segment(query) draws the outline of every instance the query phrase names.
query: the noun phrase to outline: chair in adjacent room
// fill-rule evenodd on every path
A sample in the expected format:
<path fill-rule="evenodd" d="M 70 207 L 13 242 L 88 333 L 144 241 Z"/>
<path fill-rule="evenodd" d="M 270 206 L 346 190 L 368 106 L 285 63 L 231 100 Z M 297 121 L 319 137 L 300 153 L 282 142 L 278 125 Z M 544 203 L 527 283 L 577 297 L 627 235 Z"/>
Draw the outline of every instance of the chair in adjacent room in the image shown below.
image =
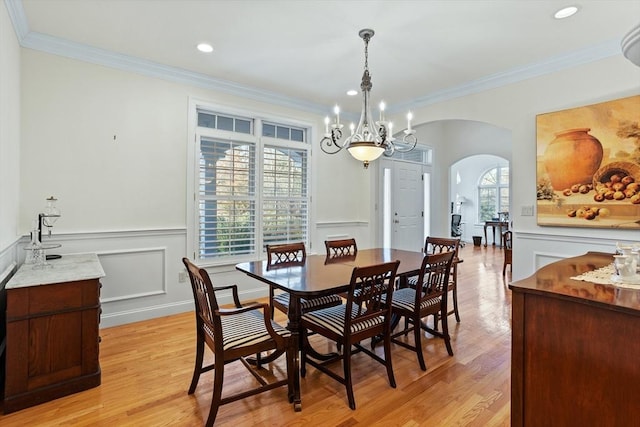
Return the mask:
<path fill-rule="evenodd" d="M 461 221 L 462 217 L 460 214 L 452 214 L 451 219 L 451 237 L 458 238 L 462 236 L 462 228 L 461 230 L 462 225 Z"/>
<path fill-rule="evenodd" d="M 426 367 L 421 345 L 422 329 L 433 335 L 444 339 L 448 354 L 453 355 L 448 328 L 447 313 L 449 277 L 451 273 L 453 259 L 456 254 L 452 251 L 433 254 L 427 254 L 423 259 L 415 287 L 406 287 L 396 290 L 393 294 L 391 307 L 396 324 L 402 316 L 406 319 L 404 329 L 391 335 L 390 339 L 394 343 L 416 352 L 420 368 L 425 371 Z M 421 319 L 431 315 L 440 315 L 442 326 L 442 332 L 428 326 Z M 414 345 L 409 344 L 406 340 L 397 339 L 402 335 L 407 336 L 410 331 L 414 332 Z M 393 330 L 396 325 L 391 325 Z"/>
<path fill-rule="evenodd" d="M 213 393 L 209 414 L 206 423 L 207 427 L 213 426 L 220 406 L 237 400 L 282 386 L 287 385 L 289 402 L 293 399 L 293 387 L 294 351 L 297 351 L 297 345 L 291 337 L 290 331 L 273 321 L 270 312 L 270 305 L 254 303 L 243 307 L 240 302 L 236 285 L 214 287 L 206 270 L 199 268 L 186 258 L 182 258 L 189 275 L 195 303 L 196 327 L 196 354 L 194 370 L 188 394 L 195 392 L 201 373 L 214 370 Z M 225 366 L 233 361 L 240 361 L 253 375 L 259 384 L 253 388 L 222 397 Z M 269 370 L 267 378 L 260 374 L 260 368 L 253 368 L 245 358 L 271 349 L 279 353 L 286 353 L 287 378 L 277 380 L 273 380 L 273 373 Z M 217 303 L 216 292 L 231 290 L 235 308 L 221 308 Z M 205 344 L 213 353 L 213 363 L 203 367 Z"/>
<path fill-rule="evenodd" d="M 306 249 L 303 242 L 274 245 L 266 245 L 267 257 L 267 269 L 281 268 L 304 265 L 306 261 Z M 328 295 L 315 298 L 303 299 L 300 300 L 300 308 L 302 313 L 321 308 L 343 304 L 339 295 Z M 269 295 L 269 301 L 270 305 L 285 313 L 288 313 L 290 295 L 285 292 L 276 294 L 274 288 L 270 286 Z"/>
<path fill-rule="evenodd" d="M 503 277 L 506 273 L 506 268 L 508 264 L 512 273 L 512 231 L 508 230 L 503 233 L 502 238 L 502 243 L 504 251 Z"/>
<path fill-rule="evenodd" d="M 325 263 L 340 262 L 346 259 L 353 259 L 356 257 L 358 250 L 356 240 L 352 238 L 347 239 L 333 240 L 325 240 L 326 256 Z"/>
<path fill-rule="evenodd" d="M 390 336 L 391 306 L 385 302 L 392 300 L 395 278 L 399 261 L 363 267 L 355 267 L 352 274 L 345 304 L 305 313 L 301 318 L 303 338 L 306 342 L 306 334 L 311 331 L 327 338 L 343 348 L 342 352 L 327 360 L 314 360 L 305 350 L 304 345 L 301 354 L 301 375 L 305 377 L 307 363 L 333 378 L 345 386 L 350 409 L 355 410 L 356 406 L 353 390 L 351 370 L 351 356 L 356 353 L 363 352 L 385 366 L 391 387 L 396 388 L 392 365 Z M 383 337 L 384 347 L 384 359 L 361 345 L 361 341 L 377 336 Z M 343 369 L 342 376 L 332 370 L 328 365 L 338 360 L 342 361 Z"/>

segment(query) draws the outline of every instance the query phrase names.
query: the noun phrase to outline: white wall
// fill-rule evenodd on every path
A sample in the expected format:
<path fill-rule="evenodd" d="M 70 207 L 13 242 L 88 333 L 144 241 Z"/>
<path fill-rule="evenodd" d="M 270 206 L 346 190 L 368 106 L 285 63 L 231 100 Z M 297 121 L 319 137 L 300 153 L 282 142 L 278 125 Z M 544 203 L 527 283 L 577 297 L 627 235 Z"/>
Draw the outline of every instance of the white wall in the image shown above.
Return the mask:
<path fill-rule="evenodd" d="M 317 148 L 323 118 L 303 111 L 263 103 L 209 90 L 78 61 L 22 48 L 21 72 L 19 66 L 11 67 L 21 80 L 21 128 L 12 132 L 20 142 L 20 187 L 14 184 L 10 198 L 18 199 L 20 221 L 0 218 L 0 229 L 24 235 L 49 194 L 58 196 L 63 215 L 54 229 L 55 238 L 62 243 L 61 253 L 89 251 L 97 252 L 106 269 L 103 326 L 190 309 L 192 304 L 186 283 L 179 283 L 180 257 L 186 253 L 186 157 L 188 100 L 192 97 L 239 108 L 263 111 L 315 124 L 314 152 L 312 156 L 313 177 L 312 250 L 321 250 L 322 241 L 328 236 L 353 235 L 361 247 L 376 246 L 379 215 L 375 207 L 377 175 L 374 169 L 365 170 L 345 152 L 330 157 Z M 445 206 L 434 217 L 434 231 L 448 232 L 448 171 L 451 164 L 472 153 L 486 153 L 493 143 L 494 154 L 505 157 L 504 134 L 512 145 L 512 200 L 515 228 L 514 279 L 529 275 L 539 265 L 555 258 L 577 254 L 593 248 L 610 249 L 614 240 L 633 240 L 627 230 L 593 230 L 537 227 L 534 217 L 519 217 L 520 206 L 535 205 L 535 114 L 629 96 L 640 92 L 640 70 L 620 55 L 514 84 L 416 109 L 414 113 L 421 140 L 434 147 L 433 193 L 436 202 Z M 267 294 L 265 287 L 235 271 L 233 265 L 211 268 L 216 283 L 237 282 L 245 299 Z M 13 155 L 13 176 L 18 177 L 17 155 Z M 6 54 L 3 40 L 1 58 L 16 58 L 16 54 Z M 15 143 L 8 143 L 3 139 L 0 146 L 16 149 Z M 16 51 L 15 41 L 7 46 Z"/>
<path fill-rule="evenodd" d="M 26 235 L 49 195 L 57 196 L 62 215 L 53 229 L 53 239 L 63 244 L 60 253 L 96 251 L 105 267 L 103 310 L 103 326 L 191 309 L 192 303 L 186 284 L 178 282 L 182 256 L 188 255 L 186 246 L 187 160 L 189 98 L 197 98 L 215 104 L 257 111 L 313 123 L 317 129 L 323 130 L 322 118 L 311 114 L 221 94 L 208 90 L 87 63 L 24 48 L 22 56 L 22 114 L 20 232 Z M 312 158 L 313 181 L 311 191 L 313 199 L 311 251 L 324 250 L 322 241 L 328 237 L 348 235 L 355 237 L 363 248 L 371 246 L 369 212 L 372 197 L 367 189 L 371 174 L 345 152 L 330 156 L 315 148 Z M 266 295 L 265 286 L 236 273 L 232 264 L 209 269 L 217 283 L 236 282 L 240 284 L 242 297 L 248 299 Z M 316 145 L 318 140 L 315 134 L 312 140 Z"/>
<path fill-rule="evenodd" d="M 20 198 L 19 160 L 20 156 L 20 56 L 21 50 L 3 1 L 0 10 L 0 277 L 8 266 L 15 262 L 16 252 L 14 244 L 19 237 L 18 222 L 18 213 Z"/>
<path fill-rule="evenodd" d="M 454 99 L 417 109 L 414 113 L 417 123 L 451 119 L 473 120 L 490 124 L 511 132 L 513 154 L 511 159 L 512 181 L 512 205 L 514 228 L 514 280 L 529 276 L 538 267 L 554 259 L 581 254 L 589 250 L 612 251 L 616 240 L 637 241 L 640 237 L 636 231 L 605 229 L 587 229 L 537 226 L 536 216 L 520 216 L 522 206 L 536 206 L 536 139 L 535 118 L 538 114 L 586 105 L 625 97 L 640 93 L 640 67 L 635 66 L 621 55 L 615 56 L 479 93 Z M 449 146 L 445 140 L 446 151 L 457 152 L 464 147 Z M 472 150 L 478 146 L 471 144 L 468 148 Z M 451 162 L 439 166 L 448 168 Z"/>

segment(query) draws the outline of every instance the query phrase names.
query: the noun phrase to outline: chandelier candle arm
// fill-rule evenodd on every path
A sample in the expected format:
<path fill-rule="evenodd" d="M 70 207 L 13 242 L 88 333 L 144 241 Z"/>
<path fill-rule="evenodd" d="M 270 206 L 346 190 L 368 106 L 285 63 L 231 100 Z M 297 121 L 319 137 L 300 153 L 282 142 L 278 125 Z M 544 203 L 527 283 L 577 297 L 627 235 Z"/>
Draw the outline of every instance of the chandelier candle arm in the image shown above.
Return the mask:
<path fill-rule="evenodd" d="M 412 113 L 407 114 L 407 128 L 402 139 L 402 145 L 394 144 L 391 121 L 387 123 L 384 112 L 387 106 L 383 100 L 379 105 L 379 121 L 375 122 L 371 113 L 370 98 L 370 92 L 372 88 L 372 84 L 368 66 L 368 48 L 369 42 L 375 33 L 372 29 L 364 29 L 359 32 L 359 36 L 363 39 L 365 46 L 364 52 L 365 56 L 364 69 L 360 86 L 363 96 L 362 111 L 357 126 L 352 123 L 350 126 L 351 134 L 342 141 L 342 130 L 343 126 L 340 122 L 340 109 L 338 105 L 334 106 L 335 122 L 329 127 L 330 121 L 329 117 L 325 117 L 325 133 L 321 143 L 321 148 L 325 153 L 334 154 L 345 148 L 356 159 L 363 162 L 364 168 L 368 167 L 369 163 L 382 155 L 391 156 L 396 152 L 405 152 L 413 150 L 418 142 L 414 131 L 411 127 Z"/>

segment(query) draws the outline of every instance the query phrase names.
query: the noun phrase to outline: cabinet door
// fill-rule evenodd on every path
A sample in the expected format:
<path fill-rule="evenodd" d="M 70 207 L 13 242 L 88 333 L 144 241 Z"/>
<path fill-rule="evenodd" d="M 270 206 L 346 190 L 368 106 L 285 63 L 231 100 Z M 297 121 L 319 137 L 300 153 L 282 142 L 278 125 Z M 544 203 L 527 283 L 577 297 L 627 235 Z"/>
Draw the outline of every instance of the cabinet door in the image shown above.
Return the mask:
<path fill-rule="evenodd" d="M 32 389 L 78 376 L 82 371 L 83 352 L 82 333 L 82 312 L 77 311 L 29 319 L 29 336 L 28 389 Z"/>

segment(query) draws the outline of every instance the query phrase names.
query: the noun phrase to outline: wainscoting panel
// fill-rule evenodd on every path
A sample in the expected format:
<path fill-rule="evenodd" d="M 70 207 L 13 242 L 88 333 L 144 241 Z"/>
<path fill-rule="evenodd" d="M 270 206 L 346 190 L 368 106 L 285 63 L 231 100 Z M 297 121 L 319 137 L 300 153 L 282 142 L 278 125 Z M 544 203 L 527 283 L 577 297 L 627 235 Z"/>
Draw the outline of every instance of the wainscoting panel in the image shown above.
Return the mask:
<path fill-rule="evenodd" d="M 97 253 L 107 276 L 103 279 L 101 328 L 193 310 L 193 299 L 190 286 L 181 259 L 186 253 L 186 228 L 173 229 L 112 231 L 62 234 L 54 232 L 51 237 L 44 237 L 46 242 L 63 244 L 55 252 L 63 255 L 74 253 L 92 252 Z M 514 243 L 513 281 L 530 276 L 538 268 L 562 258 L 579 255 L 589 251 L 614 252 L 617 239 L 522 232 L 514 230 Z M 319 222 L 314 231 L 312 253 L 324 253 L 324 239 L 354 237 L 360 248 L 374 247 L 375 243 L 371 235 L 368 222 L 355 221 Z M 237 283 L 242 301 L 251 301 L 265 296 L 269 293 L 266 285 L 235 270 L 235 264 L 207 267 L 215 285 Z M 24 247 L 30 241 L 25 235 L 18 242 L 0 251 L 0 273 L 15 262 L 19 267 L 24 261 L 25 254 Z M 230 295 L 223 295 L 220 304 L 232 303 Z M 640 239 L 628 233 L 631 242 Z"/>
<path fill-rule="evenodd" d="M 45 241 L 63 245 L 55 252 L 62 255 L 74 253 L 92 252 L 97 254 L 105 272 L 105 277 L 101 279 L 102 286 L 101 295 L 102 314 L 100 327 L 107 327 L 193 310 L 193 299 L 189 283 L 180 282 L 180 273 L 184 270 L 181 260 L 186 250 L 186 229 L 160 229 L 158 230 L 136 230 L 81 233 L 55 233 L 50 237 L 45 237 Z M 28 243 L 25 237 L 23 245 Z"/>
<path fill-rule="evenodd" d="M 325 253 L 324 241 L 349 238 L 355 238 L 359 249 L 369 248 L 376 246 L 375 241 L 369 228 L 369 222 L 361 221 L 325 221 L 316 223 L 316 246 L 312 248 L 314 253 Z"/>
<path fill-rule="evenodd" d="M 570 257 L 579 256 L 591 251 L 597 252 L 614 253 L 616 241 L 633 242 L 626 239 L 617 239 L 606 237 L 578 235 L 546 234 L 530 232 L 520 232 L 515 229 L 513 245 L 513 280 L 519 280 L 528 277 L 540 268 L 553 262 Z M 631 239 L 635 237 L 633 231 L 624 235 Z"/>
<path fill-rule="evenodd" d="M 97 252 L 98 256 L 106 275 L 101 281 L 102 285 L 101 294 L 101 304 L 130 299 L 167 294 L 166 255 L 166 248 L 140 248 L 140 249 L 115 252 Z"/>

